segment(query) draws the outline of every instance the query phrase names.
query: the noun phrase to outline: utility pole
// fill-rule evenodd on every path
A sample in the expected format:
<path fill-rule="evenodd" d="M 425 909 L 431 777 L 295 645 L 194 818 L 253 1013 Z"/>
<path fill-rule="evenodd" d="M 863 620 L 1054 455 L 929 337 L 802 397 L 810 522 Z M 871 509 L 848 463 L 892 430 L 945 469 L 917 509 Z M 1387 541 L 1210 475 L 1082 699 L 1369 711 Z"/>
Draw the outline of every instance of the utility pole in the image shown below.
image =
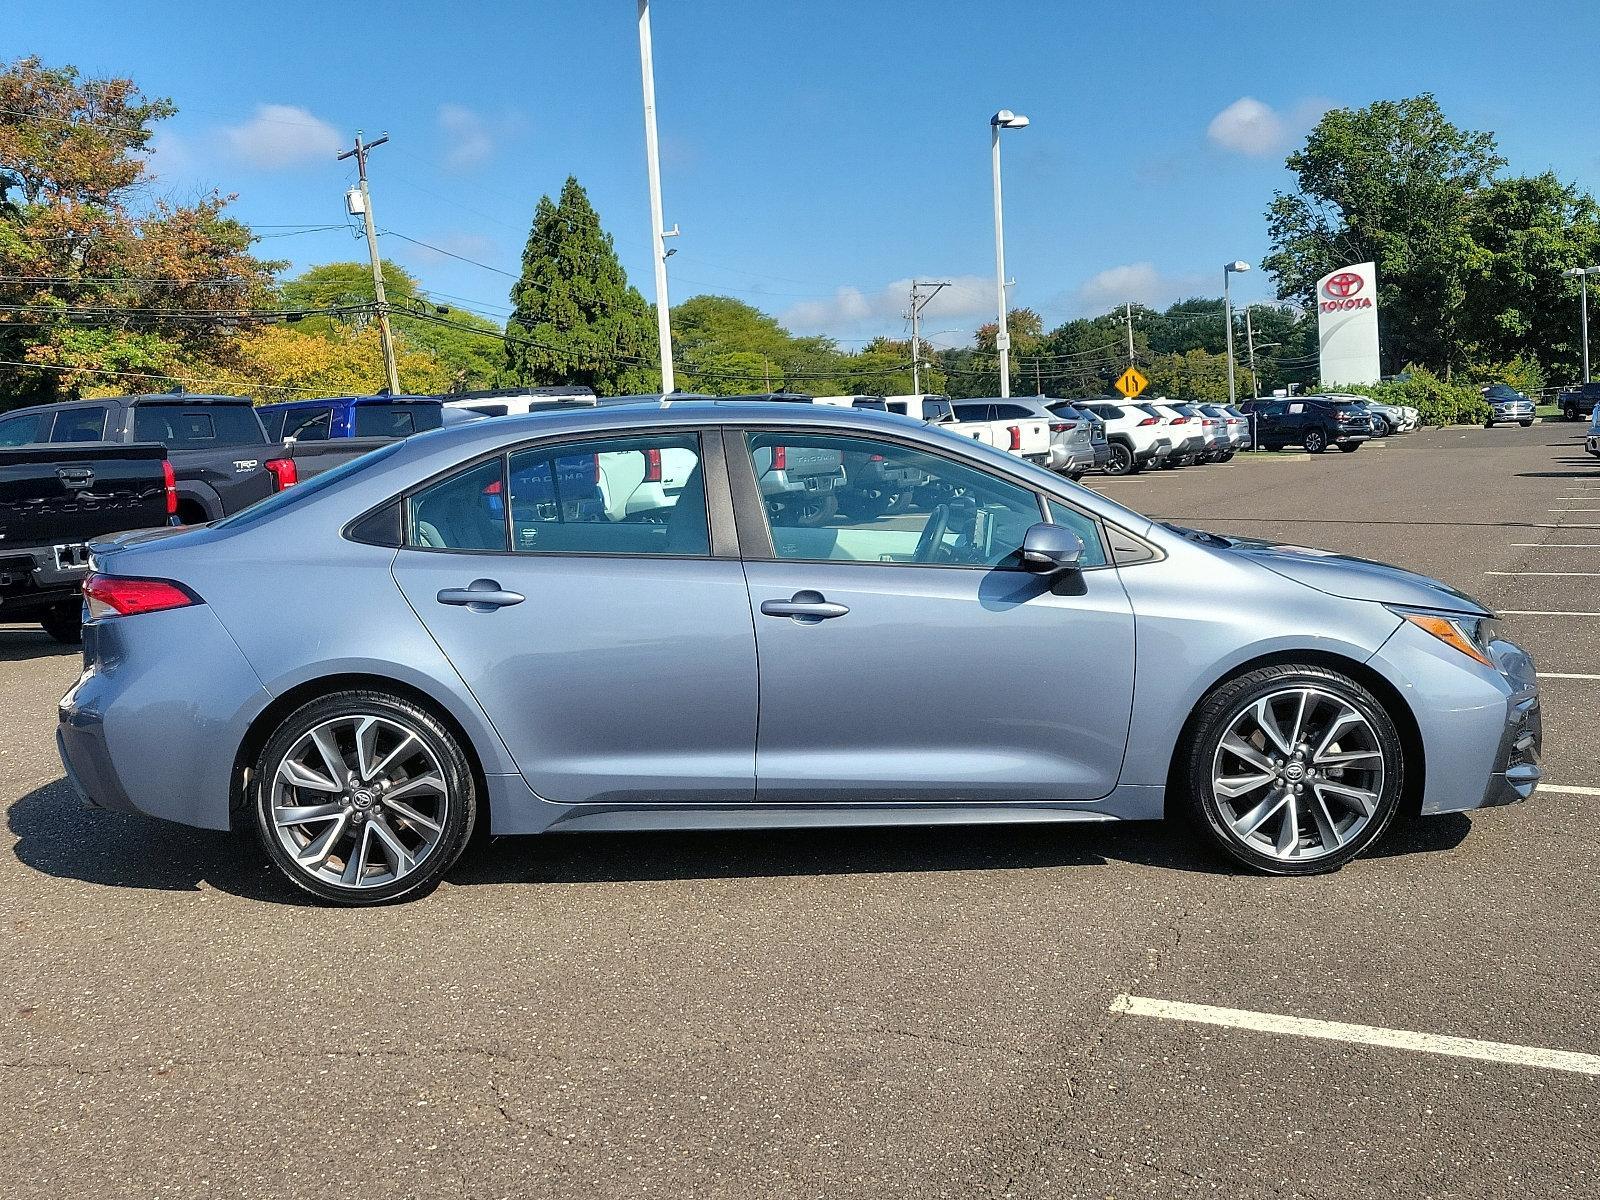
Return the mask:
<path fill-rule="evenodd" d="M 1040 356 L 1035 356 L 1035 370 L 1036 395 L 1041 397 L 1044 395 L 1040 378 L 1041 360 Z"/>
<path fill-rule="evenodd" d="M 672 393 L 675 387 L 671 340 L 665 237 L 678 235 L 677 225 L 665 232 L 661 190 L 657 133 L 652 40 L 648 0 L 638 0 L 638 17 L 651 222 L 658 332 L 663 393 Z"/>
<path fill-rule="evenodd" d="M 950 285 L 949 281 L 912 281 L 911 288 L 911 303 L 908 315 L 911 323 L 911 345 L 913 372 L 913 393 L 920 395 L 920 338 L 919 334 L 921 313 L 937 293 Z M 931 289 L 924 293 L 922 289 Z"/>
<path fill-rule="evenodd" d="M 1252 396 L 1259 395 L 1259 382 L 1257 373 L 1250 307 L 1247 303 L 1245 307 L 1245 315 L 1249 368 L 1251 376 L 1251 382 Z"/>
<path fill-rule="evenodd" d="M 1131 302 L 1126 302 L 1125 307 L 1125 313 L 1129 366 L 1135 366 L 1135 358 L 1134 337 L 1131 310 Z"/>
<path fill-rule="evenodd" d="M 389 141 L 387 132 L 371 143 L 365 143 L 358 129 L 353 148 L 337 155 L 339 162 L 354 157 L 358 165 L 360 208 L 363 219 L 373 281 L 381 344 L 389 394 L 398 394 L 400 390 L 389 313 L 378 248 L 367 175 L 367 156 L 371 150 Z"/>

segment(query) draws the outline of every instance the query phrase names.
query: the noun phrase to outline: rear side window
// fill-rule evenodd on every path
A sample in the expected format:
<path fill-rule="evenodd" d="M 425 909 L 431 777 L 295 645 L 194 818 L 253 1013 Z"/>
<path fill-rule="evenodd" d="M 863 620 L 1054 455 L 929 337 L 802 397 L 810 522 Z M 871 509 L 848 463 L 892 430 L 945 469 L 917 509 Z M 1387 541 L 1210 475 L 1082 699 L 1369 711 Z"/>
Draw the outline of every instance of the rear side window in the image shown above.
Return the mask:
<path fill-rule="evenodd" d="M 257 408 L 257 414 L 265 430 L 268 440 L 273 441 L 282 440 L 285 421 L 287 410 L 269 411 Z"/>
<path fill-rule="evenodd" d="M 661 433 L 558 444 L 512 453 L 508 474 L 512 550 L 548 554 L 709 556 L 710 542 L 698 437 Z"/>
<path fill-rule="evenodd" d="M 139 404 L 134 411 L 134 440 L 160 442 L 173 449 L 193 449 L 224 445 L 260 445 L 265 441 L 262 427 L 251 405 L 241 403 L 208 405 L 162 404 Z"/>
<path fill-rule="evenodd" d="M 1025 407 L 1014 404 L 1002 404 L 993 406 L 996 415 L 993 419 L 1009 420 L 1026 419 L 1037 419 L 1036 415 Z"/>
<path fill-rule="evenodd" d="M 1121 407 L 1111 404 L 1095 404 L 1086 410 L 1106 420 L 1115 420 L 1127 415 Z"/>
<path fill-rule="evenodd" d="M 331 432 L 332 408 L 324 408 L 289 410 L 283 424 L 282 438 L 292 438 L 298 441 L 318 441 L 330 439 Z"/>
<path fill-rule="evenodd" d="M 41 441 L 48 429 L 53 413 L 47 412 L 15 416 L 0 420 L 0 446 L 12 447 L 33 444 Z"/>
<path fill-rule="evenodd" d="M 478 551 L 505 551 L 508 547 L 504 499 L 503 458 L 496 457 L 422 489 L 409 497 L 407 503 L 407 544 L 415 548 Z"/>
<path fill-rule="evenodd" d="M 50 438 L 51 443 L 70 443 L 95 442 L 103 440 L 108 410 L 104 406 L 79 409 L 65 410 L 58 413 Z"/>

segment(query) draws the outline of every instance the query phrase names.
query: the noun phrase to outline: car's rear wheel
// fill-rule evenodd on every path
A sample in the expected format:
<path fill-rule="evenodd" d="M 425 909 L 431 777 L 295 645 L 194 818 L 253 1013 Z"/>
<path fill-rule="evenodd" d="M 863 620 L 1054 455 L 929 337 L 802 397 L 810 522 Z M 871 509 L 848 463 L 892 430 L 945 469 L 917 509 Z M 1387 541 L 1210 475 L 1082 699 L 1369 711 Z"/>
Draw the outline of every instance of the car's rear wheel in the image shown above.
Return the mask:
<path fill-rule="evenodd" d="M 368 906 L 429 890 L 461 855 L 475 825 L 477 800 L 472 773 L 459 739 L 431 713 L 406 699 L 376 691 L 346 691 L 315 700 L 290 713 L 269 738 L 255 765 L 253 802 L 258 836 L 272 861 L 296 885 L 326 900 Z"/>
<path fill-rule="evenodd" d="M 1319 454 L 1324 452 L 1327 446 L 1326 436 L 1319 430 L 1311 430 L 1305 434 L 1303 445 L 1306 451 L 1313 454 Z"/>
<path fill-rule="evenodd" d="M 804 527 L 815 527 L 824 525 L 838 513 L 838 502 L 832 490 L 826 491 L 800 492 L 782 502 L 784 511 L 798 525 Z"/>
<path fill-rule="evenodd" d="M 1134 454 L 1130 447 L 1121 443 L 1113 442 L 1110 447 L 1108 460 L 1104 469 L 1106 474 L 1116 476 L 1131 474 L 1137 469 Z"/>
<path fill-rule="evenodd" d="M 1192 814 L 1223 852 L 1259 872 L 1283 875 L 1307 875 L 1335 870 L 1371 846 L 1383 833 L 1400 809 L 1404 768 L 1403 749 L 1395 723 L 1380 701 L 1364 686 L 1339 672 L 1309 664 L 1261 668 L 1222 685 L 1202 702 L 1183 761 L 1187 802 Z"/>
<path fill-rule="evenodd" d="M 1339 443 L 1337 447 L 1341 452 L 1348 453 L 1352 453 L 1359 449 L 1362 443 L 1358 442 L 1347 442 L 1345 443 Z"/>
<path fill-rule="evenodd" d="M 1373 432 L 1375 437 L 1384 437 L 1388 435 L 1390 431 L 1389 426 L 1386 419 L 1380 416 L 1375 416 L 1373 419 Z"/>
<path fill-rule="evenodd" d="M 1530 419 L 1525 419 L 1523 420 L 1519 420 L 1519 425 L 1524 428 L 1530 428 L 1534 422 Z"/>
<path fill-rule="evenodd" d="M 76 645 L 82 643 L 82 602 L 76 599 L 61 602 L 40 614 L 40 623 L 44 630 L 53 640 L 65 645 Z"/>

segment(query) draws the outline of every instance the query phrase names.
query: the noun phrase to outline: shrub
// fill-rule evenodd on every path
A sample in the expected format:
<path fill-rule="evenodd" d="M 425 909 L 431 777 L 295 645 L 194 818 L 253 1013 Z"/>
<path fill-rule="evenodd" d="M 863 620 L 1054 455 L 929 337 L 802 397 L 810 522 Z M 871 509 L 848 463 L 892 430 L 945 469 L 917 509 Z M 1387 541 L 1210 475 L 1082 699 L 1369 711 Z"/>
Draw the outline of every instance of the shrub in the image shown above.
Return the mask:
<path fill-rule="evenodd" d="M 1339 389 L 1391 404 L 1411 406 L 1418 409 L 1422 425 L 1482 424 L 1489 417 L 1489 408 L 1475 385 L 1447 382 L 1426 368 L 1408 368 L 1407 378 L 1373 385 L 1358 385 L 1343 387 Z"/>

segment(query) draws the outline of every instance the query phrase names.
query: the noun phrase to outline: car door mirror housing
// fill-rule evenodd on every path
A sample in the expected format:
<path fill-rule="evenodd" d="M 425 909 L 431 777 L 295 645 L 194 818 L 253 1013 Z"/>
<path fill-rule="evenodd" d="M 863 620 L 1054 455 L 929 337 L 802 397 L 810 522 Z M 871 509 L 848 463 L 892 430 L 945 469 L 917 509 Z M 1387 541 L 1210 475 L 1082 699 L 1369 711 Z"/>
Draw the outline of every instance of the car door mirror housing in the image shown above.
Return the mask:
<path fill-rule="evenodd" d="M 1033 524 L 1026 532 L 1020 551 L 1023 568 L 1033 574 L 1050 575 L 1081 570 L 1085 546 L 1078 534 L 1062 525 L 1042 523 Z"/>

